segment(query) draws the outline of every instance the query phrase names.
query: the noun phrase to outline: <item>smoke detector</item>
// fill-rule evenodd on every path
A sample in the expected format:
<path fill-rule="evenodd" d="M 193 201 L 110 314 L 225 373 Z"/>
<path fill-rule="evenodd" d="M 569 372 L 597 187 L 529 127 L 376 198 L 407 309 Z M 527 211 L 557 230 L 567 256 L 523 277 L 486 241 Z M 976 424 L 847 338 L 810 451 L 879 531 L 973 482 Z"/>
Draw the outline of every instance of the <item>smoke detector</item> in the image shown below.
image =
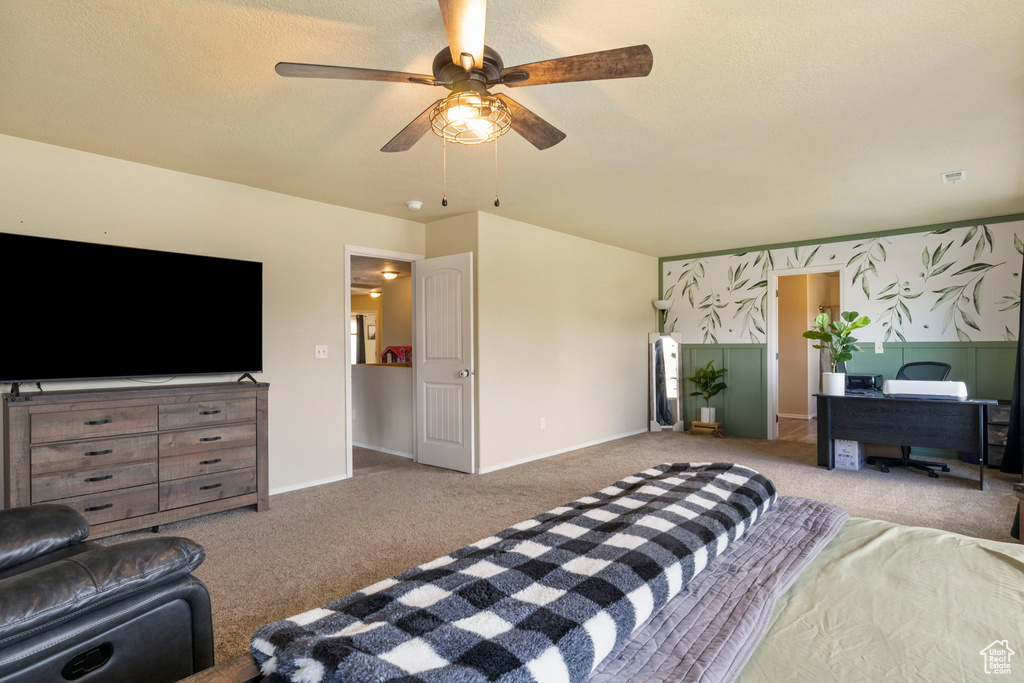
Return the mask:
<path fill-rule="evenodd" d="M 957 171 L 942 173 L 941 176 L 943 183 L 955 183 L 966 179 L 966 170 L 959 170 Z"/>
<path fill-rule="evenodd" d="M 423 205 L 422 201 L 415 200 L 411 200 L 407 202 L 408 208 L 413 211 L 417 211 L 421 209 Z"/>

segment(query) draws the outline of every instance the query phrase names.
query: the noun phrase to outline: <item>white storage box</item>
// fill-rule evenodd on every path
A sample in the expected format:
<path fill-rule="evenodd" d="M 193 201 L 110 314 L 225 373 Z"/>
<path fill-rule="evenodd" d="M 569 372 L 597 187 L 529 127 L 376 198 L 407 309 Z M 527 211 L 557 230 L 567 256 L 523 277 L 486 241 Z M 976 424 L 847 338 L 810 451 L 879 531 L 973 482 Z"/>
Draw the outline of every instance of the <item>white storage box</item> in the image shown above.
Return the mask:
<path fill-rule="evenodd" d="M 861 442 L 836 439 L 834 441 L 835 467 L 840 469 L 855 470 L 861 469 L 865 463 L 864 446 Z"/>

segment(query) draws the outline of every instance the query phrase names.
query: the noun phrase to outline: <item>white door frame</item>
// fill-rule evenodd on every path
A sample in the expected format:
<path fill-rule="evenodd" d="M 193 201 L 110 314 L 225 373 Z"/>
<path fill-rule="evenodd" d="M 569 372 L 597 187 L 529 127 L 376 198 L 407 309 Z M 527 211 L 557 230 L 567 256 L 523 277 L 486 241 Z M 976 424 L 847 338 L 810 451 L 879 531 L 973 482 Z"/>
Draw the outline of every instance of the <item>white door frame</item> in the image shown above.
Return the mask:
<path fill-rule="evenodd" d="M 839 292 L 839 306 L 841 311 L 846 298 L 846 289 L 845 264 L 834 264 L 785 269 L 770 270 L 767 274 L 768 290 L 768 307 L 766 324 L 767 362 L 767 392 L 768 396 L 767 425 L 767 436 L 770 441 L 778 438 L 778 424 L 776 420 L 779 402 L 778 351 L 779 347 L 778 334 L 778 279 L 785 276 L 838 272 L 840 281 Z"/>
<path fill-rule="evenodd" d="M 346 244 L 344 262 L 345 285 L 344 290 L 344 347 L 345 376 L 346 472 L 346 477 L 353 477 L 353 469 L 352 366 L 350 362 L 351 354 L 351 335 L 349 331 L 349 323 L 352 314 L 351 301 L 352 288 L 351 283 L 351 257 L 355 255 L 390 259 L 413 262 L 424 258 L 423 255 L 351 245 Z M 415 391 L 413 391 L 413 414 L 415 417 Z M 414 462 L 416 458 L 416 446 L 414 438 L 413 449 Z M 413 333 L 415 336 L 415 320 L 412 320 Z"/>

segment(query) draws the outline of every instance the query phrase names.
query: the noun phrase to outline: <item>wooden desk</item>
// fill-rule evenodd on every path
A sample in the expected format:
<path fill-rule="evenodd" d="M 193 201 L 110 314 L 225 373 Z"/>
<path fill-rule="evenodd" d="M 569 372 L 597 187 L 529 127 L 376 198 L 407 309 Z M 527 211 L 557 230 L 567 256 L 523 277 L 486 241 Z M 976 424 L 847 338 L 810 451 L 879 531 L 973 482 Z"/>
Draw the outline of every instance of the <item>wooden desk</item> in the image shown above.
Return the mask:
<path fill-rule="evenodd" d="M 998 403 L 991 400 L 973 399 L 963 400 L 886 397 L 880 392 L 838 396 L 817 394 L 818 448 L 818 465 L 832 470 L 835 466 L 834 439 L 839 439 L 902 446 L 916 446 L 977 453 L 979 458 L 979 489 L 984 489 L 985 447 L 985 406 Z"/>

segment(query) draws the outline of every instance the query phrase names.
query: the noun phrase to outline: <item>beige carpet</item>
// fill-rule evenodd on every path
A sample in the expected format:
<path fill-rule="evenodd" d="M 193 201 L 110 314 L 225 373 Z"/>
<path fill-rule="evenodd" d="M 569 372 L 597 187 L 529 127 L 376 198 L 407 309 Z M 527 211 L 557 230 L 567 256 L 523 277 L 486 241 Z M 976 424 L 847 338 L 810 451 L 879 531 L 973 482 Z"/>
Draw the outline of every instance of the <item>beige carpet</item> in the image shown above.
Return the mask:
<path fill-rule="evenodd" d="M 851 515 L 876 518 L 910 525 L 927 526 L 1008 542 L 1015 500 L 1010 485 L 1018 478 L 987 471 L 987 491 L 977 491 L 977 467 L 951 462 L 953 471 L 936 480 L 921 472 L 894 469 L 889 475 L 868 468 L 857 472 L 817 468 L 812 444 L 693 437 L 676 432 L 635 436 L 484 475 L 470 475 L 418 465 L 403 458 L 357 448 L 354 478 L 340 482 L 275 496 L 269 512 L 234 511 L 161 527 L 161 534 L 187 536 L 206 546 L 207 559 L 197 572 L 212 594 L 217 658 L 219 662 L 246 650 L 252 633 L 263 624 L 319 606 L 379 580 L 435 558 L 655 464 L 666 462 L 730 461 L 753 467 L 773 480 L 781 495 L 809 497 L 843 506 Z"/>

